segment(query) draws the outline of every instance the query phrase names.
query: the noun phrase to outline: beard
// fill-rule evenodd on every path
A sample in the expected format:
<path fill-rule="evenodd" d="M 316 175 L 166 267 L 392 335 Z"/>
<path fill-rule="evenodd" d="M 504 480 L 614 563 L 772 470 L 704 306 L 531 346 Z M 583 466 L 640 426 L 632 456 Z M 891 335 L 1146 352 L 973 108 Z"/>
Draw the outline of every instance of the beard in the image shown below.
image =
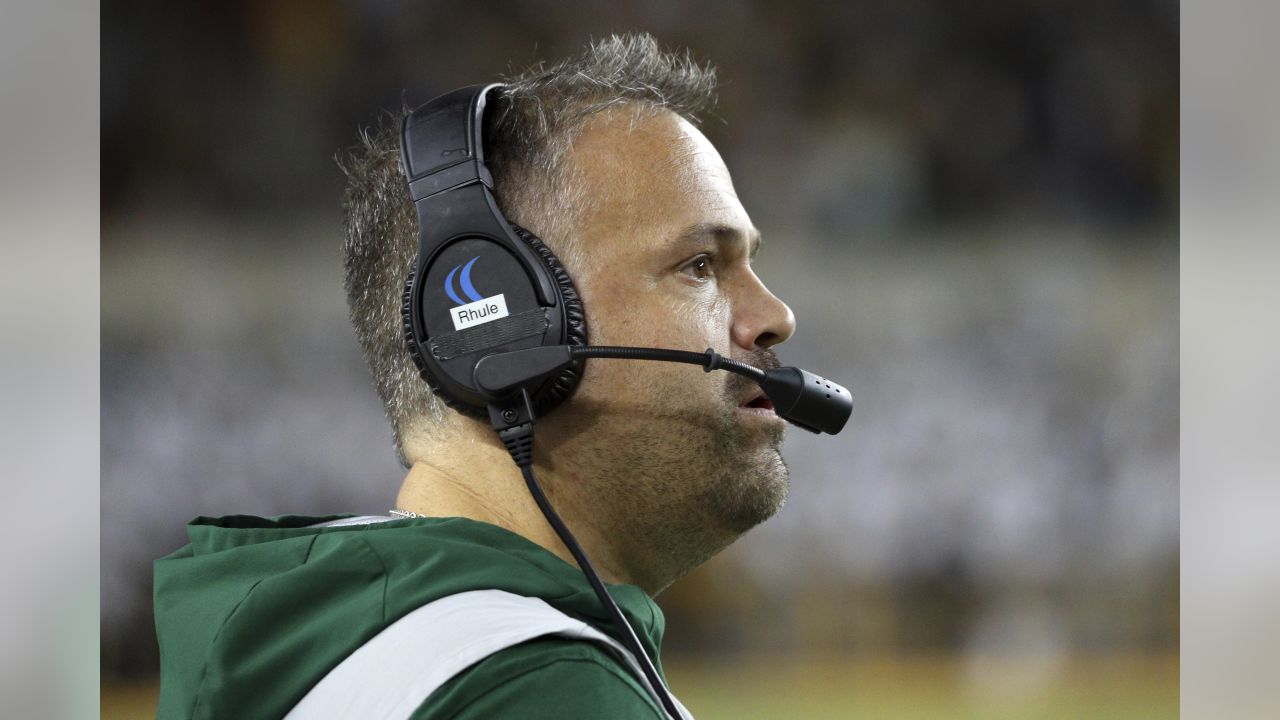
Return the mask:
<path fill-rule="evenodd" d="M 737 416 L 738 403 L 745 393 L 757 386 L 754 382 L 736 374 L 726 373 L 725 396 L 725 410 L 715 425 L 711 447 L 706 454 L 707 460 L 706 476 L 715 480 L 704 485 L 696 483 L 702 492 L 700 506 L 712 509 L 711 513 L 735 538 L 776 514 L 785 502 L 789 486 L 789 471 L 781 455 L 781 447 L 784 437 L 784 426 L 775 424 L 753 429 L 744 428 Z M 742 360 L 764 370 L 780 367 L 780 363 L 773 351 L 764 350 Z"/>
<path fill-rule="evenodd" d="M 744 533 L 775 514 L 785 504 L 790 475 L 780 452 L 785 428 L 779 423 L 744 421 L 737 409 L 742 398 L 756 383 L 728 372 L 713 401 L 690 402 L 690 383 L 704 379 L 682 368 L 666 372 L 635 374 L 626 381 L 644 388 L 641 400 L 588 404 L 575 410 L 564 437 L 552 439 L 557 465 L 572 469 L 575 487 L 549 488 L 555 494 L 573 493 L 575 505 L 593 513 L 595 523 L 629 546 L 619 554 L 655 587 L 663 587 L 709 559 Z M 736 359 L 767 369 L 780 366 L 772 350 L 761 350 Z"/>

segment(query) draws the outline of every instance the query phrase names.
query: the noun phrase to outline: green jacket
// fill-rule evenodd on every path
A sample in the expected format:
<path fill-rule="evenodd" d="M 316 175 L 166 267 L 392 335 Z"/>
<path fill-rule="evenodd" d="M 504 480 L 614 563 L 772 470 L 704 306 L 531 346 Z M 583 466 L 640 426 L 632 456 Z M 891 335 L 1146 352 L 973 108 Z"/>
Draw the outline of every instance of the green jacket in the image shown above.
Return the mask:
<path fill-rule="evenodd" d="M 155 563 L 155 617 L 162 666 L 158 718 L 281 718 L 334 666 L 393 621 L 428 602 L 460 592 L 492 588 L 544 600 L 554 608 L 620 640 L 581 571 L 524 538 L 495 526 L 461 518 L 421 518 L 345 527 L 315 528 L 308 526 L 345 516 L 263 518 L 233 516 L 195 519 L 188 527 L 190 544 Z M 414 719 L 525 718 L 607 718 L 652 720 L 663 716 L 628 669 L 595 643 L 544 637 L 500 651 L 451 679 L 419 707 Z M 633 585 L 614 585 L 611 592 L 661 673 L 658 651 L 665 623 L 660 609 L 644 591 Z"/>

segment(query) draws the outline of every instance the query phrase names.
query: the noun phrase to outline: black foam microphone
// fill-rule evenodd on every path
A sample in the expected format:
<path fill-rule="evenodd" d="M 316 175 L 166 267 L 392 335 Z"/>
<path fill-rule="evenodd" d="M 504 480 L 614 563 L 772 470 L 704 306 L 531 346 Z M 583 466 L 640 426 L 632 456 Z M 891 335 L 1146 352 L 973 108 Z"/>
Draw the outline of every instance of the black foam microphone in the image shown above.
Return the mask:
<path fill-rule="evenodd" d="M 765 370 L 722 356 L 710 348 L 703 353 L 657 348 L 598 346 L 573 347 L 562 345 L 537 347 L 485 356 L 475 366 L 474 379 L 477 386 L 496 398 L 508 395 L 530 382 L 549 377 L 577 359 L 590 358 L 643 360 L 674 362 L 699 365 L 706 371 L 723 370 L 749 378 L 758 384 L 774 406 L 774 410 L 780 417 L 810 432 L 836 434 L 842 429 L 852 412 L 852 398 L 848 391 L 838 384 L 797 367 L 786 366 Z"/>

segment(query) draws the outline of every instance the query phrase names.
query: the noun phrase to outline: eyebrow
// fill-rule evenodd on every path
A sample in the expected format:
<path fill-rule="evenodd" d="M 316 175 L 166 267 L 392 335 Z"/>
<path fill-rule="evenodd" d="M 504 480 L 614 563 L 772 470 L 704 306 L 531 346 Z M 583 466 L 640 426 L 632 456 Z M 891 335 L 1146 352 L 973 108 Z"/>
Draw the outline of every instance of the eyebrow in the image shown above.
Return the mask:
<path fill-rule="evenodd" d="M 745 232 L 736 227 L 714 222 L 695 224 L 684 229 L 674 237 L 670 244 L 674 248 L 696 247 L 705 241 L 709 237 L 714 239 L 718 243 L 727 243 L 739 238 L 745 238 L 749 246 L 748 257 L 753 259 L 763 245 L 763 239 L 760 232 L 756 228 L 752 227 Z"/>

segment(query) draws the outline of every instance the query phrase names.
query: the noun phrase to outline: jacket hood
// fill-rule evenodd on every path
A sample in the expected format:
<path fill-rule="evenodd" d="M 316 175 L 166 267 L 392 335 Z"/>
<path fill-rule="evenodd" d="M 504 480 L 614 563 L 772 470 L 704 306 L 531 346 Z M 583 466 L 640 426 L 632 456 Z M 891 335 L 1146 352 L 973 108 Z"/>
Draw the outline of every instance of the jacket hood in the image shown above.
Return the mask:
<path fill-rule="evenodd" d="M 422 605 L 442 597 L 471 590 L 496 589 L 544 600 L 554 607 L 620 639 L 580 570 L 526 539 L 496 526 L 461 518 L 399 519 L 366 525 L 314 527 L 318 524 L 351 516 L 336 515 L 324 517 L 286 516 L 270 519 L 247 516 L 196 519 L 188 525 L 190 544 L 155 563 L 155 616 L 162 668 L 158 718 L 282 717 L 331 668 L 391 622 Z M 655 662 L 665 623 L 660 610 L 644 591 L 633 585 L 613 585 L 609 589 Z"/>

